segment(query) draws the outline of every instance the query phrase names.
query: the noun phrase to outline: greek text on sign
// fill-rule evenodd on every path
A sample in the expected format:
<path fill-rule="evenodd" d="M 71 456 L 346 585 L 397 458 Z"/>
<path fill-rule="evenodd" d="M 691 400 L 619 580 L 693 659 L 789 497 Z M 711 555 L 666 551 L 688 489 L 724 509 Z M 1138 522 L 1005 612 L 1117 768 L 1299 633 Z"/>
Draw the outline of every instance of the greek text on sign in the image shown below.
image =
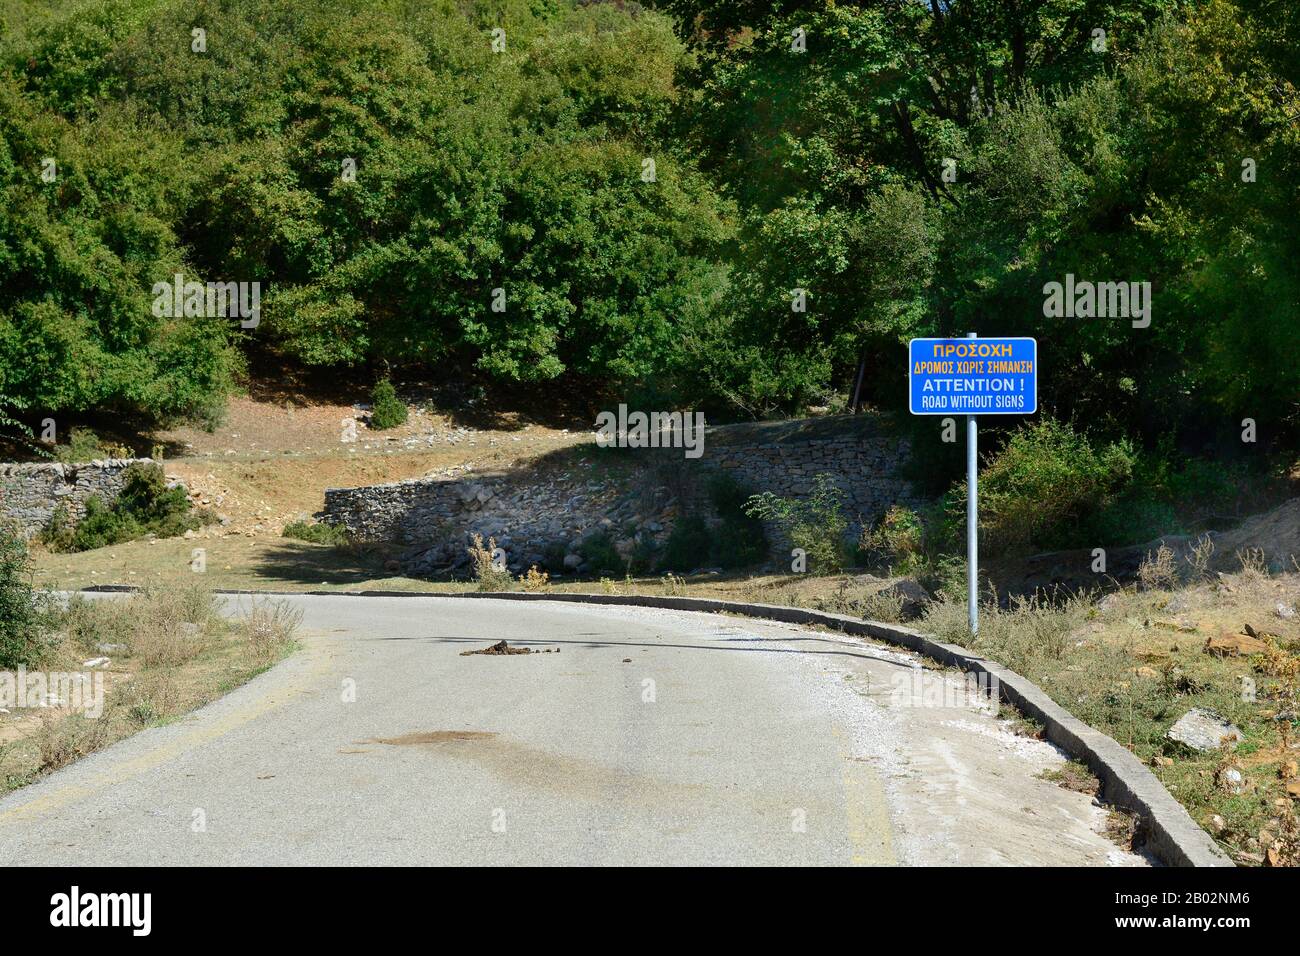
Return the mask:
<path fill-rule="evenodd" d="M 945 415 L 1032 414 L 1037 411 L 1037 344 L 1035 339 L 1026 337 L 1006 338 L 913 338 L 909 344 L 909 404 L 911 413 L 919 415 Z"/>

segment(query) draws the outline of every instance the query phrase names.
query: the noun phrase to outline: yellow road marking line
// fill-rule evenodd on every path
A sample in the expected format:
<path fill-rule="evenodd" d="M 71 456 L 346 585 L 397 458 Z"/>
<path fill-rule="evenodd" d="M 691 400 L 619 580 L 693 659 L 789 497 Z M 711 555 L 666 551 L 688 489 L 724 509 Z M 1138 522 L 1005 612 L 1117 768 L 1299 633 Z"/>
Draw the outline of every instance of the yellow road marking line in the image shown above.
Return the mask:
<path fill-rule="evenodd" d="M 851 757 L 844 733 L 838 725 L 832 723 L 832 731 L 841 763 L 844 790 L 851 865 L 898 865 L 893 849 L 888 803 L 880 780 L 869 764 Z"/>

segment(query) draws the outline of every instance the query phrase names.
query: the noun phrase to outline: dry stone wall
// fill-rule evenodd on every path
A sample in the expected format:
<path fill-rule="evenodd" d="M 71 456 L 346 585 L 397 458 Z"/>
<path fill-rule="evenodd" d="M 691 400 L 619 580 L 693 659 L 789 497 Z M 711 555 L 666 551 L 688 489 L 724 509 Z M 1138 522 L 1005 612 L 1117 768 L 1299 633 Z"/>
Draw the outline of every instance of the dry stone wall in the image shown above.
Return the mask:
<path fill-rule="evenodd" d="M 327 490 L 320 520 L 344 526 L 360 539 L 397 544 L 405 571 L 431 573 L 465 567 L 467 542 L 476 532 L 505 550 L 510 568 L 517 572 L 534 564 L 557 573 L 595 571 L 583 542 L 606 534 L 622 558 L 662 546 L 678 517 L 691 512 L 709 517 L 706 477 L 717 469 L 730 473 L 746 491 L 795 496 L 808 495 L 818 474 L 831 474 L 843 490 L 855 533 L 894 504 L 920 505 L 920 500 L 898 471 L 910 452 L 905 441 L 868 416 L 844 417 L 712 427 L 706 431 L 703 457 L 687 460 L 680 449 L 608 449 L 585 463 L 571 459 L 508 472 L 487 472 L 448 478 L 417 479 L 382 485 Z"/>
<path fill-rule="evenodd" d="M 105 459 L 80 464 L 43 463 L 0 464 L 0 517 L 16 524 L 25 537 L 30 537 L 43 529 L 59 503 L 65 504 L 72 518 L 77 521 L 85 514 L 85 501 L 96 494 L 107 503 L 111 503 L 122 488 L 127 468 L 137 462 L 149 463 L 150 459 Z"/>

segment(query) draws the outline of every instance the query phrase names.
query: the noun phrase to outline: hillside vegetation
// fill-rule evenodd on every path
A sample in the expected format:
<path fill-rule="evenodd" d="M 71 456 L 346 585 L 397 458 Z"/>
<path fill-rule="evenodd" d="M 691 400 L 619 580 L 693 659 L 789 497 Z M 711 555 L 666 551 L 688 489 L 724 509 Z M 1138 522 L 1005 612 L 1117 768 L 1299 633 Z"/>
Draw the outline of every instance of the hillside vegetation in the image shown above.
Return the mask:
<path fill-rule="evenodd" d="M 1012 429 L 987 419 L 982 449 L 1004 455 L 1002 501 L 989 504 L 1009 547 L 1057 547 L 1201 528 L 1200 513 L 1232 517 L 1295 466 L 1300 435 L 1297 252 L 1300 12 L 1281 0 L 1043 0 L 1031 2 L 577 2 L 573 0 L 200 0 L 0 0 L 0 431 L 36 433 L 51 415 L 61 436 L 84 414 L 124 416 L 146 430 L 187 422 L 215 426 L 253 367 L 333 369 L 362 389 L 389 376 L 472 380 L 488 391 L 530 384 L 539 394 L 707 410 L 712 420 L 840 410 L 850 401 L 900 411 L 906 339 L 920 334 L 1029 334 L 1041 341 L 1040 430 L 1015 444 Z M 260 284 L 257 321 L 158 314 L 156 286 L 182 281 Z M 927 493 L 951 492 L 949 506 L 930 522 L 937 543 L 960 522 L 960 442 L 941 442 L 937 421 L 912 421 L 918 478 Z M 1049 284 L 1077 281 L 1151 285 L 1139 317 L 1046 316 Z M 1073 476 L 1068 495 L 1039 516 L 1010 514 Z"/>

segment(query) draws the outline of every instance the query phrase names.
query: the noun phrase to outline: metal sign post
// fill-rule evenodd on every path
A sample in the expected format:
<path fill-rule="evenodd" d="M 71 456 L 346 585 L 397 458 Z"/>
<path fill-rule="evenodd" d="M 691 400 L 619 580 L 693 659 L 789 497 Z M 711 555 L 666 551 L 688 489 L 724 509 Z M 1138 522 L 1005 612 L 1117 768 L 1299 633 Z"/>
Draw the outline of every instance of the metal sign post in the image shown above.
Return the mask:
<path fill-rule="evenodd" d="M 967 475 L 968 497 L 967 532 L 968 576 L 968 615 L 969 627 L 972 634 L 978 634 L 978 465 L 977 442 L 977 416 L 970 413 L 967 417 Z M 967 339 L 976 339 L 976 333 L 972 332 L 967 335 Z"/>
<path fill-rule="evenodd" d="M 972 634 L 978 632 L 978 451 L 977 418 L 978 414 L 1034 414 L 1037 409 L 1037 340 L 1022 337 L 979 339 L 973 331 L 963 339 L 914 339 L 909 342 L 909 408 L 912 414 L 955 416 L 965 414 L 967 423 L 967 489 L 968 621 Z"/>

